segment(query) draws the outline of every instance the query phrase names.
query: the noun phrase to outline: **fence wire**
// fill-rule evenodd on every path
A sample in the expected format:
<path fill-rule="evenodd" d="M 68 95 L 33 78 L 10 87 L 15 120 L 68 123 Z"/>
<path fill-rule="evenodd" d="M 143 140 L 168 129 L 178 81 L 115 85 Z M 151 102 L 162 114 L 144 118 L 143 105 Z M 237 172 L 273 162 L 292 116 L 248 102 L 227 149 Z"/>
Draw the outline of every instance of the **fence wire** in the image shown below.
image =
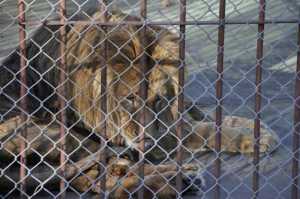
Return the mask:
<path fill-rule="evenodd" d="M 299 197 L 299 126 L 300 102 L 299 98 L 300 40 L 300 3 L 296 0 L 285 1 L 277 0 L 272 1 L 192 0 L 120 0 L 69 0 L 15 1 L 1 0 L 0 5 L 0 144 L 0 198 L 9 198 L 145 198 L 290 198 L 295 199 Z"/>

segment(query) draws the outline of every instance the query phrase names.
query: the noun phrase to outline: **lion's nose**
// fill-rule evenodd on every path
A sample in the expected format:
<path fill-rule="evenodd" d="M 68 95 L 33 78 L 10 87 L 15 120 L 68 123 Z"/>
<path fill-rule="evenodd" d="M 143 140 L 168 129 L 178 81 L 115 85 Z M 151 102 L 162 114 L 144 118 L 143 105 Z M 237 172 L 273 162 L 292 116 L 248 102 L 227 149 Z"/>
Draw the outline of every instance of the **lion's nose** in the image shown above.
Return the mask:
<path fill-rule="evenodd" d="M 154 109 L 156 113 L 160 112 L 164 107 L 168 105 L 168 104 L 164 99 L 157 95 L 155 98 L 155 100 Z"/>
<path fill-rule="evenodd" d="M 147 151 L 154 145 L 154 141 L 152 139 L 148 138 L 149 139 L 145 139 L 145 149 L 144 147 L 145 151 Z"/>

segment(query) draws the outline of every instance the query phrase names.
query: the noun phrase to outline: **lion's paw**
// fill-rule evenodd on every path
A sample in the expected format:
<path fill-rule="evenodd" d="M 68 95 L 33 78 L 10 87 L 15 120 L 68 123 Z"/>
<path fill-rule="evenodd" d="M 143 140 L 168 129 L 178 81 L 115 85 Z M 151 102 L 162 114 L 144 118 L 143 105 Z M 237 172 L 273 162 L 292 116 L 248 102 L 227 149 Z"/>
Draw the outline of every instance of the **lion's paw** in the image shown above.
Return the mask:
<path fill-rule="evenodd" d="M 182 164 L 183 182 L 184 184 L 187 189 L 185 190 L 190 191 L 198 191 L 200 188 L 205 186 L 205 181 L 202 175 L 201 171 L 203 171 L 203 167 L 198 164 L 184 164 L 183 166 Z"/>
<path fill-rule="evenodd" d="M 254 148 L 255 140 L 253 133 L 254 129 L 254 123 L 253 119 L 243 118 L 245 117 L 231 116 L 226 116 L 224 119 L 222 124 L 224 137 L 228 136 L 223 143 L 226 148 L 229 152 L 252 153 L 254 152 Z M 279 142 L 279 139 L 277 134 L 265 124 L 261 121 L 260 136 L 260 142 L 259 140 L 260 148 L 260 153 L 272 152 L 276 147 Z"/>
<path fill-rule="evenodd" d="M 201 166 L 197 164 L 184 164 L 183 163 L 182 168 L 183 173 L 190 174 L 195 174 L 199 173 L 200 170 L 201 172 Z"/>
<path fill-rule="evenodd" d="M 261 134 L 259 142 L 259 149 L 260 153 L 272 152 L 275 148 L 279 142 L 279 139 L 277 135 L 275 134 L 267 133 L 262 131 Z M 240 152 L 243 153 L 253 153 L 254 151 L 253 147 L 255 143 L 255 138 L 254 140 L 253 135 L 246 135 L 248 136 L 243 136 L 240 143 Z"/>

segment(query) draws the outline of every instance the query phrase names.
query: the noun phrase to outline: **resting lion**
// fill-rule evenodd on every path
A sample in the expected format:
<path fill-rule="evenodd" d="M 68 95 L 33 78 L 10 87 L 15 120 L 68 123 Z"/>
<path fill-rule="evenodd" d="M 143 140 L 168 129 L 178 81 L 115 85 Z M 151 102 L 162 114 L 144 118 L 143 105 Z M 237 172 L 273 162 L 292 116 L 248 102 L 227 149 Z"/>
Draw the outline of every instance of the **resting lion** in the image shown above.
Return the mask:
<path fill-rule="evenodd" d="M 141 45 L 141 26 L 125 25 L 107 27 L 107 100 L 107 137 L 110 148 L 122 147 L 123 156 L 119 157 L 111 151 L 108 161 L 107 188 L 111 198 L 127 198 L 130 191 L 135 191 L 141 182 L 135 174 L 136 166 L 130 167 L 135 164 L 136 158 L 126 154 L 126 147 L 130 151 L 139 150 L 140 132 L 139 118 L 141 107 L 146 104 L 145 151 L 145 159 L 157 165 L 145 164 L 145 186 L 153 191 L 160 198 L 171 198 L 177 195 L 172 183 L 162 189 L 160 188 L 174 177 L 177 169 L 175 165 L 166 161 L 172 159 L 177 145 L 175 128 L 178 120 L 177 103 L 176 97 L 179 93 L 178 82 L 178 69 L 181 65 L 178 53 L 179 36 L 163 27 L 149 26 L 146 30 L 146 46 Z M 67 149 L 68 158 L 66 179 L 72 179 L 71 185 L 81 191 L 91 190 L 97 193 L 101 191 L 95 181 L 99 175 L 96 156 L 99 145 L 99 138 L 95 135 L 103 135 L 102 126 L 100 103 L 103 98 L 101 94 L 101 75 L 105 34 L 100 26 L 81 25 L 67 26 L 66 58 L 67 62 L 67 79 L 65 83 L 67 94 L 68 107 L 66 107 L 68 124 Z M 28 126 L 28 148 L 27 157 L 34 159 L 30 163 L 35 164 L 41 160 L 56 167 L 59 159 L 59 145 L 53 144 L 59 140 L 59 136 L 56 118 L 59 113 L 56 90 L 59 85 L 59 70 L 56 66 L 59 61 L 59 26 L 42 26 L 27 43 L 27 53 L 28 65 L 27 69 L 28 85 L 28 113 L 31 117 L 26 122 Z M 20 83 L 19 78 L 19 55 L 17 50 L 1 64 L 0 72 L 1 76 L 0 111 L 3 120 L 0 126 L 0 137 L 2 145 L 1 156 L 10 164 L 14 159 L 13 154 L 18 155 L 21 138 L 14 130 L 18 129 L 24 124 L 19 117 L 21 110 L 16 104 L 19 100 Z M 183 145 L 184 159 L 188 159 L 194 153 L 205 150 L 214 150 L 215 126 L 213 121 L 209 121 L 205 115 L 192 107 L 188 107 L 184 117 L 184 134 Z M 238 117 L 224 117 L 222 129 L 222 151 L 245 153 L 253 153 L 253 122 L 247 119 Z M 141 72 L 141 56 L 145 49 L 147 56 L 148 99 L 145 103 L 140 99 L 138 94 L 140 83 L 144 76 Z M 272 149 L 277 143 L 277 138 L 274 133 L 263 128 L 261 132 L 260 151 L 266 152 Z M 192 163 L 183 165 L 182 171 L 187 182 L 199 176 L 200 166 Z M 115 12 L 109 16 L 108 21 L 139 21 L 139 18 Z M 100 20 L 101 14 L 96 12 L 92 17 L 96 20 Z M 150 191 L 145 191 L 145 198 L 151 197 Z M 34 191 L 43 185 L 33 185 Z M 10 167 L 3 172 L 9 174 Z M 50 183 L 48 178 L 45 184 Z M 50 173 L 55 171 L 47 169 Z M 41 175 L 42 171 L 35 174 Z M 153 170 L 162 174 L 156 174 Z M 72 166 L 75 161 L 76 167 Z"/>

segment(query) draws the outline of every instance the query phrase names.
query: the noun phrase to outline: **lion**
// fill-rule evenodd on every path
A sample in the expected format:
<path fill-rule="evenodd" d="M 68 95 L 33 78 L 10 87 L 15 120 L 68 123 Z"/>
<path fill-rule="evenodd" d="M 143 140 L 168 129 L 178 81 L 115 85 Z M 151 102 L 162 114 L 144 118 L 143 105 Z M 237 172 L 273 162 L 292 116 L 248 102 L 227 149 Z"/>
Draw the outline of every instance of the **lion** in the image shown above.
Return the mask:
<path fill-rule="evenodd" d="M 95 142 L 90 134 L 105 137 L 110 147 L 123 147 L 132 151 L 144 152 L 145 158 L 153 164 L 145 164 L 145 186 L 154 190 L 145 192 L 145 198 L 151 198 L 152 193 L 156 193 L 158 198 L 172 198 L 177 195 L 174 184 L 170 183 L 161 190 L 161 186 L 176 176 L 177 168 L 173 163 L 165 163 L 167 159 L 173 159 L 178 143 L 176 136 L 176 125 L 179 119 L 177 97 L 182 91 L 178 84 L 178 70 L 182 63 L 179 57 L 179 35 L 164 27 L 158 26 L 147 26 L 145 32 L 141 31 L 144 26 L 127 24 L 105 27 L 77 24 L 67 27 L 65 56 L 66 60 L 66 74 L 67 78 L 63 85 L 59 83 L 59 74 L 62 70 L 57 66 L 60 58 L 59 50 L 60 38 L 58 31 L 60 26 L 42 26 L 27 43 L 27 60 L 28 108 L 27 113 L 30 117 L 25 122 L 20 119 L 20 113 L 26 111 L 15 105 L 19 100 L 20 81 L 19 79 L 20 57 L 18 49 L 7 59 L 2 63 L 0 70 L 1 74 L 0 113 L 3 120 L 0 126 L 0 137 L 7 160 L 10 153 L 18 155 L 20 137 L 14 137 L 15 131 L 25 124 L 32 124 L 28 134 L 30 142 L 29 147 L 47 155 L 43 160 L 58 162 L 58 152 L 52 144 L 54 139 L 58 142 L 58 130 L 56 118 L 60 112 L 58 105 L 59 96 L 56 91 L 58 87 L 65 86 L 67 106 L 67 128 L 71 129 L 66 139 L 68 151 L 71 153 L 81 145 L 74 143 L 74 136 L 81 134 L 81 140 L 88 140 L 87 148 L 93 153 L 97 153 L 99 146 L 99 136 Z M 205 150 L 214 150 L 215 144 L 215 124 L 212 120 L 208 120 L 202 112 L 189 107 L 183 115 L 183 159 L 192 158 L 193 154 Z M 115 154 L 109 156 L 108 161 L 106 185 L 111 198 L 129 198 L 129 192 L 137 189 L 141 182 L 136 175 L 136 157 L 125 158 Z M 252 134 L 253 122 L 245 118 L 235 117 L 223 118 L 221 151 L 240 153 L 253 153 L 254 140 Z M 80 174 L 70 184 L 80 191 L 89 191 L 94 184 L 92 191 L 97 193 L 101 192 L 95 182 L 100 174 L 94 158 L 88 169 L 80 170 Z M 260 143 L 260 152 L 269 152 L 279 143 L 275 133 L 262 127 Z M 101 90 L 101 74 L 103 67 L 107 67 L 107 87 L 106 94 L 107 100 L 106 135 L 103 131 L 103 121 L 100 105 L 103 98 Z M 201 165 L 184 163 L 181 171 L 186 177 L 182 179 L 188 181 L 199 177 Z M 140 21 L 140 18 L 119 12 L 111 12 L 108 18 L 108 22 L 132 21 Z M 147 98 L 145 102 L 139 97 L 140 83 L 145 77 L 147 81 Z M 72 162 L 85 160 L 86 152 L 71 156 Z M 142 56 L 146 56 L 146 75 L 141 72 Z M 139 117 L 143 109 L 145 116 L 145 126 L 139 125 Z M 141 141 L 140 132 L 144 127 L 144 151 L 140 150 Z M 91 18 L 96 21 L 101 20 L 103 16 L 100 12 L 96 12 Z M 41 129 L 47 131 L 42 135 L 47 135 L 47 139 L 37 138 L 40 134 Z M 70 171 L 79 171 L 69 163 Z M 28 158 L 33 157 L 32 152 L 27 152 Z M 76 176 L 73 172 L 67 179 Z M 108 50 L 104 53 L 105 42 Z M 42 127 L 38 125 L 49 122 Z M 142 38 L 147 41 L 142 44 Z M 193 183 L 185 183 L 189 186 Z M 53 140 L 48 140 L 52 136 Z"/>

